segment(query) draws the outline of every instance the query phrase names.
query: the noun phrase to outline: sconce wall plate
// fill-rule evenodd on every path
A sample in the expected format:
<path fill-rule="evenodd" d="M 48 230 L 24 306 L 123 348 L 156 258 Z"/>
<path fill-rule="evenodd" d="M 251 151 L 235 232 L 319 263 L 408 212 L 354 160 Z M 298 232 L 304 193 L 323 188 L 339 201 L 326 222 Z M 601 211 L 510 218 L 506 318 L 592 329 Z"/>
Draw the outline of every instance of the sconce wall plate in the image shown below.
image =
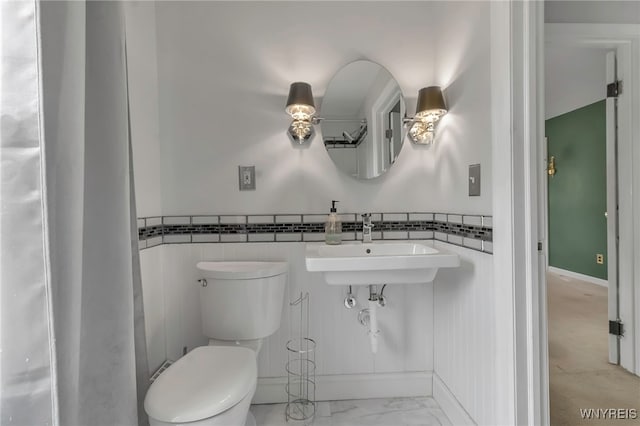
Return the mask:
<path fill-rule="evenodd" d="M 315 129 L 312 122 L 308 120 L 293 120 L 290 125 L 287 131 L 287 135 L 292 142 L 296 142 L 300 144 L 311 141 L 311 140 L 315 135 Z"/>

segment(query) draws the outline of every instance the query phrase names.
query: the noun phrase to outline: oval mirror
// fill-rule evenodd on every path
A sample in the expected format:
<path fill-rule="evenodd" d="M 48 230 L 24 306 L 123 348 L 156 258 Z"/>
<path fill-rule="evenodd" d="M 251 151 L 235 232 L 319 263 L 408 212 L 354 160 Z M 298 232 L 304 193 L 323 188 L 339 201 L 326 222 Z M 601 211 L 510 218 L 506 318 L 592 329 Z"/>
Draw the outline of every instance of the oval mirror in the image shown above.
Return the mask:
<path fill-rule="evenodd" d="M 404 137 L 403 120 L 405 113 L 405 104 L 399 84 L 385 68 L 371 61 L 361 60 L 350 63 L 342 68 L 331 80 L 323 97 L 320 114 L 322 120 L 320 124 L 325 147 L 336 166 L 344 172 L 358 179 L 370 179 L 378 177 L 387 171 L 395 161 L 402 147 Z"/>

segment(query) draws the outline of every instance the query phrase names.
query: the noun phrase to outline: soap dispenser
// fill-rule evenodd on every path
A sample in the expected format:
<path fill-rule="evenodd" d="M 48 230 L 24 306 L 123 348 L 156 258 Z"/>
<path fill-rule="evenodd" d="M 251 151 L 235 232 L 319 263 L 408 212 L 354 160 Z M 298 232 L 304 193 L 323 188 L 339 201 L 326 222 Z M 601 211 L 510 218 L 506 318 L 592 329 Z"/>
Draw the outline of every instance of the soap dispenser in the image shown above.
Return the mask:
<path fill-rule="evenodd" d="M 325 225 L 325 240 L 326 244 L 333 245 L 337 245 L 341 244 L 342 240 L 342 224 L 340 219 L 337 214 L 336 204 L 338 201 L 332 199 L 332 206 Z"/>

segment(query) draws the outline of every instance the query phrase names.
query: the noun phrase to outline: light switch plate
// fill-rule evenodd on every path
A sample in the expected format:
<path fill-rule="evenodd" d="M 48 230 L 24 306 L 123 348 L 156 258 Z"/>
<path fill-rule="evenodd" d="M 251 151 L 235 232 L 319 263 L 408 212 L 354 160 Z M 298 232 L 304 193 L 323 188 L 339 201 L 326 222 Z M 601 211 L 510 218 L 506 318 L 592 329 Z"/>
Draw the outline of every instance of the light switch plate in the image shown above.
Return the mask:
<path fill-rule="evenodd" d="M 481 168 L 480 164 L 474 164 L 469 166 L 469 179 L 468 177 L 469 185 L 469 196 L 481 196 Z"/>
<path fill-rule="evenodd" d="M 255 175 L 255 166 L 238 166 L 239 174 L 239 190 L 243 191 L 244 190 L 256 190 Z"/>

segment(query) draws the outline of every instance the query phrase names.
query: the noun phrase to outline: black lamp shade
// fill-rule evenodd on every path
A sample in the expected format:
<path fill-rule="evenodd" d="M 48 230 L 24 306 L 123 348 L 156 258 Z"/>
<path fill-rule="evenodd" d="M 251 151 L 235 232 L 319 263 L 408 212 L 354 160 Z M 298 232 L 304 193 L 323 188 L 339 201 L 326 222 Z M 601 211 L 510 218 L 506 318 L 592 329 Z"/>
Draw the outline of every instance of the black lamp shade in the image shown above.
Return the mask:
<path fill-rule="evenodd" d="M 419 90 L 418 99 L 416 109 L 416 115 L 419 115 L 428 111 L 437 112 L 440 114 L 446 113 L 447 109 L 441 88 L 438 86 L 430 86 Z"/>
<path fill-rule="evenodd" d="M 293 82 L 290 87 L 289 94 L 286 106 L 286 110 L 289 111 L 290 107 L 296 105 L 305 105 L 311 107 L 315 113 L 315 106 L 311 87 L 308 83 L 302 82 Z"/>

